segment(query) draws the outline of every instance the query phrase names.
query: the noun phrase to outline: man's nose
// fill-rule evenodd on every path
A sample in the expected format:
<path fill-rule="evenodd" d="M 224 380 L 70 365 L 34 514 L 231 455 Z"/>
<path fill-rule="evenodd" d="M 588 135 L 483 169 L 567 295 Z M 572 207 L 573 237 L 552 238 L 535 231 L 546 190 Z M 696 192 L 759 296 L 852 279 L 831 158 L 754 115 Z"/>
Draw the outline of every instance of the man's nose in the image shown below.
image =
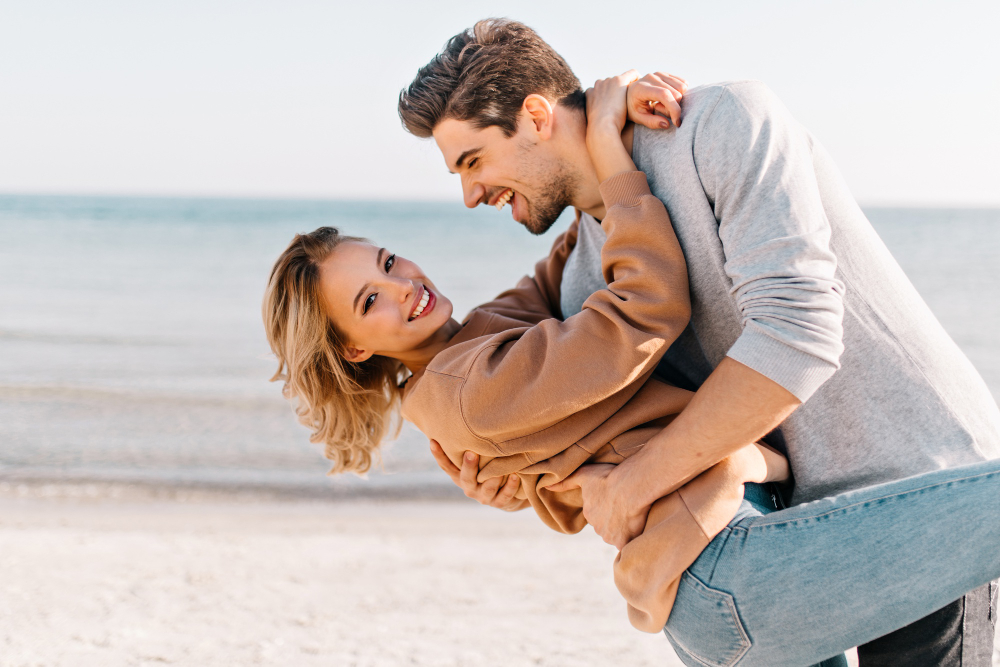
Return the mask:
<path fill-rule="evenodd" d="M 482 202 L 486 191 L 485 187 L 476 181 L 463 176 L 462 182 L 464 202 L 467 207 L 474 208 Z"/>

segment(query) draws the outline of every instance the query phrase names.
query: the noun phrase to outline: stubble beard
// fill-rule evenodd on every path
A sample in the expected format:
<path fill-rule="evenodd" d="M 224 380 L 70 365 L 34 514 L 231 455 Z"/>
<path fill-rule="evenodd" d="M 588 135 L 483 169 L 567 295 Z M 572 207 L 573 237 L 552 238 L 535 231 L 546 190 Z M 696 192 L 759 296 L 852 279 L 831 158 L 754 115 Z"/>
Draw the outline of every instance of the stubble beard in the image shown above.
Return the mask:
<path fill-rule="evenodd" d="M 549 169 L 545 169 L 543 165 L 534 165 L 521 172 L 528 174 L 527 182 L 537 184 L 535 188 L 536 194 L 530 202 L 528 220 L 522 224 L 532 235 L 541 235 L 548 231 L 566 208 L 572 205 L 573 197 L 579 182 L 579 176 L 559 161 L 555 161 Z M 531 163 L 525 151 L 523 164 L 530 165 Z"/>

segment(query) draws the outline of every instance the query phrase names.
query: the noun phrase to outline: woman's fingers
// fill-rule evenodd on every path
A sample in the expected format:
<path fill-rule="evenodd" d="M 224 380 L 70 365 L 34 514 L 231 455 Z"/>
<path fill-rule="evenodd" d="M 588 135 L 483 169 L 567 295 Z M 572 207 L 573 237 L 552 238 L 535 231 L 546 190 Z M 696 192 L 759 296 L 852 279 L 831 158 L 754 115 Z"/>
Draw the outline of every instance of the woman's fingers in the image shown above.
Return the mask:
<path fill-rule="evenodd" d="M 618 77 L 622 82 L 626 85 L 635 81 L 639 79 L 639 75 L 638 71 L 634 69 L 630 69 Z"/>
<path fill-rule="evenodd" d="M 556 492 L 562 492 L 577 488 L 581 488 L 580 477 L 580 469 L 579 469 L 561 481 L 546 487 L 549 491 Z"/>
<path fill-rule="evenodd" d="M 628 86 L 627 101 L 629 120 L 652 129 L 666 129 L 670 124 L 664 119 L 669 118 L 675 127 L 679 127 L 681 120 L 681 109 L 680 102 L 688 85 L 681 77 L 661 72 L 656 72 L 646 75 Z"/>
<path fill-rule="evenodd" d="M 652 95 L 658 104 L 653 109 L 654 112 L 658 111 L 667 115 L 671 120 L 675 127 L 679 127 L 681 120 L 681 108 L 679 102 L 680 95 L 678 91 L 668 87 L 653 90 Z"/>
<path fill-rule="evenodd" d="M 661 80 L 665 84 L 683 93 L 687 91 L 688 85 L 685 79 L 672 74 L 661 72 L 652 73 Z"/>

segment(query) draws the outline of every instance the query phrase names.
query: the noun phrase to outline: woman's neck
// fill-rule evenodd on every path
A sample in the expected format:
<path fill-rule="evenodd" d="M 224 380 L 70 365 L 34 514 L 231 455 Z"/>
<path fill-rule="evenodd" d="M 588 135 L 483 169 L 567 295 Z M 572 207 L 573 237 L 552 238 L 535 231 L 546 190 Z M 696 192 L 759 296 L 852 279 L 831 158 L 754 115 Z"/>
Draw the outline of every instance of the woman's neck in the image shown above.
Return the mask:
<path fill-rule="evenodd" d="M 418 348 L 407 352 L 394 355 L 397 360 L 403 363 L 410 372 L 415 374 L 424 370 L 436 355 L 448 347 L 451 339 L 461 330 L 462 325 L 454 319 L 450 319 L 436 331 L 434 335 Z"/>

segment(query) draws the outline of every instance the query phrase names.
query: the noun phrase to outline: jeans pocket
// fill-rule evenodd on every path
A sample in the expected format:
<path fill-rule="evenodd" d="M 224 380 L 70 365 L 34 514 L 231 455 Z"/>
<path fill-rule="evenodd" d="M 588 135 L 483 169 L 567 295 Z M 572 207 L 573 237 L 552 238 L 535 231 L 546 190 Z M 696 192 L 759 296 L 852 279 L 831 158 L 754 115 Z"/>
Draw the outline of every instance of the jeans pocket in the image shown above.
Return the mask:
<path fill-rule="evenodd" d="M 677 596 L 664 631 L 678 655 L 687 665 L 711 667 L 730 667 L 736 664 L 751 647 L 751 642 L 739 617 L 733 597 L 729 594 L 709 587 L 689 572 L 685 572 L 679 585 Z"/>

